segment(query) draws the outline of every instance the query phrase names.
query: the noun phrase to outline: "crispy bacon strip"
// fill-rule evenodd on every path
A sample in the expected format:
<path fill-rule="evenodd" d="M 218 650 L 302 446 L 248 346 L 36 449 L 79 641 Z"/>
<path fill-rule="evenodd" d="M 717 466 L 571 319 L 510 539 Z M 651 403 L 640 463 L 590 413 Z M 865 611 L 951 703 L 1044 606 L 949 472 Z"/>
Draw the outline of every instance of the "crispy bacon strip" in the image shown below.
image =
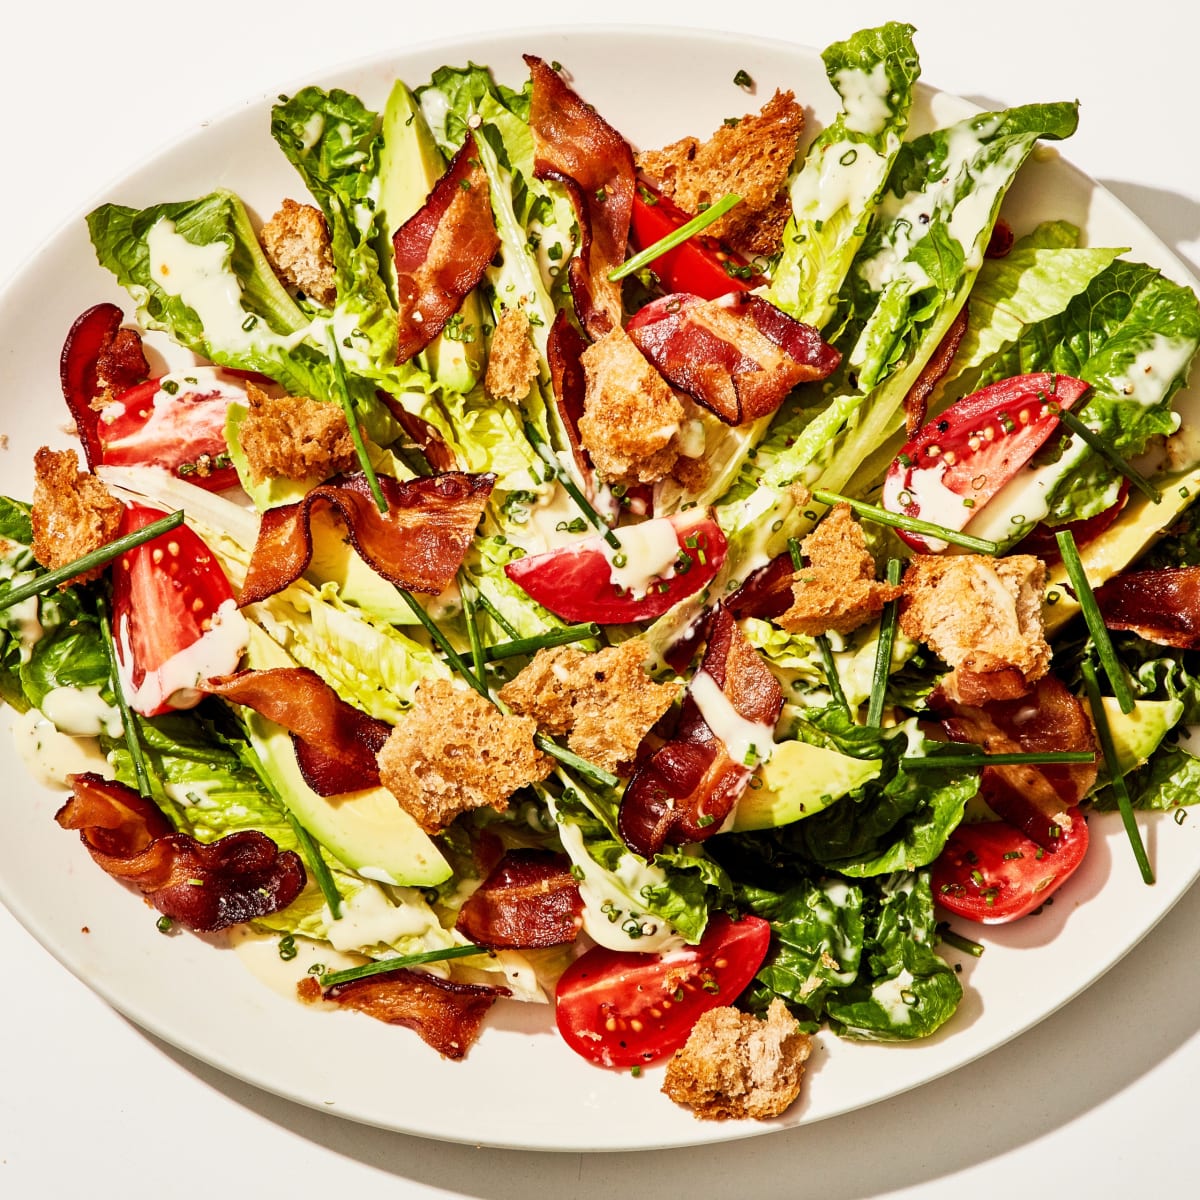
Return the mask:
<path fill-rule="evenodd" d="M 1128 573 L 1118 576 L 1096 589 L 1095 597 L 1106 626 L 1110 629 L 1133 632 L 1151 642 L 1179 649 L 1200 649 L 1200 566 L 1185 566 Z"/>
<path fill-rule="evenodd" d="M 511 994 L 507 988 L 449 982 L 429 974 L 402 968 L 397 970 L 336 985 L 325 992 L 326 999 L 388 1023 L 402 1025 L 412 1029 L 428 1044 L 448 1059 L 461 1059 L 477 1039 L 485 1016 L 496 999 Z"/>
<path fill-rule="evenodd" d="M 345 701 L 313 671 L 303 667 L 245 671 L 208 680 L 205 689 L 233 703 L 248 707 L 291 732 L 301 772 L 309 786 L 323 797 L 379 786 L 379 774 L 376 756 L 392 730 L 386 722 L 371 717 Z"/>
<path fill-rule="evenodd" d="M 405 362 L 431 343 L 480 280 L 500 245 L 493 218 L 487 176 L 476 155 L 473 138 L 469 136 L 433 189 L 424 206 L 392 235 L 399 308 L 397 362 Z"/>
<path fill-rule="evenodd" d="M 926 422 L 929 397 L 938 382 L 948 371 L 968 326 L 968 306 L 964 304 L 903 400 L 906 420 L 906 435 L 909 440 L 914 438 Z"/>
<path fill-rule="evenodd" d="M 669 383 L 689 394 L 729 425 L 740 425 L 773 413 L 793 388 L 803 382 L 825 378 L 839 365 L 841 353 L 823 341 L 816 329 L 798 322 L 760 297 L 736 293 L 708 302 L 696 296 L 683 294 L 664 297 L 641 309 L 626 330 L 637 346 Z"/>
<path fill-rule="evenodd" d="M 735 593 L 726 600 L 726 605 L 736 619 L 754 618 L 764 620 L 772 620 L 787 611 L 794 604 L 793 583 L 796 572 L 790 554 L 786 552 L 777 556 L 766 565 L 751 573 Z"/>
<path fill-rule="evenodd" d="M 552 325 L 547 344 L 547 354 L 556 405 L 567 434 L 573 457 L 585 479 L 591 480 L 591 458 L 582 446 L 578 430 L 579 420 L 583 416 L 586 387 L 586 380 L 581 357 L 588 344 L 572 323 L 565 312 L 560 310 Z"/>
<path fill-rule="evenodd" d="M 298 579 L 309 566 L 313 549 L 311 523 L 313 508 L 328 508 L 344 524 L 355 550 L 381 577 L 406 590 L 437 594 L 446 589 L 462 562 L 495 481 L 495 475 L 451 472 L 400 482 L 386 476 L 378 479 L 389 508 L 386 516 L 379 514 L 363 474 L 339 476 L 316 488 L 297 503 L 270 509 L 264 513 L 239 603 L 244 606 L 265 599 Z"/>
<path fill-rule="evenodd" d="M 618 815 L 618 831 L 631 850 L 649 859 L 666 844 L 702 840 L 718 832 L 752 777 L 752 767 L 732 759 L 725 744 L 708 724 L 694 696 L 704 676 L 718 687 L 740 718 L 762 726 L 764 743 L 770 741 L 783 704 L 782 690 L 769 668 L 739 629 L 730 611 L 718 604 L 710 620 L 706 652 L 682 706 L 677 734 L 641 764 L 625 789 Z"/>
<path fill-rule="evenodd" d="M 92 773 L 70 775 L 72 795 L 54 817 L 62 828 L 79 830 L 81 839 L 96 863 L 111 876 L 133 885 L 162 913 L 193 931 L 212 932 L 275 912 L 289 905 L 305 887 L 306 873 L 298 856 L 292 851 L 281 851 L 267 835 L 251 829 L 230 834 L 206 845 L 186 834 L 175 832 L 157 807 L 150 801 L 124 785 Z"/>
<path fill-rule="evenodd" d="M 1040 678 L 1030 694 L 1012 700 L 992 700 L 978 708 L 948 701 L 940 689 L 930 697 L 931 707 L 942 715 L 942 726 L 952 739 L 982 746 L 989 753 L 1064 751 L 1097 751 L 1093 727 L 1080 701 L 1053 674 Z M 1096 764 L 986 766 L 981 773 L 980 795 L 996 813 L 1045 849 L 1055 852 L 1058 842 L 1054 829 L 1070 825 L 1069 809 L 1080 801 L 1094 783 L 1098 768 Z"/>
<path fill-rule="evenodd" d="M 582 922 L 583 902 L 566 856 L 538 849 L 511 849 L 463 905 L 456 923 L 456 930 L 477 944 L 491 948 L 529 949 L 562 945 L 575 940 Z"/>
<path fill-rule="evenodd" d="M 580 229 L 580 248 L 569 264 L 569 280 L 576 311 L 585 329 L 594 338 L 600 338 L 622 322 L 621 284 L 608 281 L 607 273 L 624 261 L 628 239 L 635 185 L 634 158 L 630 145 L 562 80 L 561 76 L 539 57 L 524 55 L 532 80 L 530 124 L 534 139 L 535 173 L 538 179 L 554 179 L 565 186 L 575 207 Z"/>
<path fill-rule="evenodd" d="M 453 452 L 432 424 L 404 408 L 400 401 L 382 389 L 376 389 L 376 396 L 388 409 L 407 435 L 422 452 L 431 468 L 437 472 L 448 472 L 456 469 L 457 463 Z"/>

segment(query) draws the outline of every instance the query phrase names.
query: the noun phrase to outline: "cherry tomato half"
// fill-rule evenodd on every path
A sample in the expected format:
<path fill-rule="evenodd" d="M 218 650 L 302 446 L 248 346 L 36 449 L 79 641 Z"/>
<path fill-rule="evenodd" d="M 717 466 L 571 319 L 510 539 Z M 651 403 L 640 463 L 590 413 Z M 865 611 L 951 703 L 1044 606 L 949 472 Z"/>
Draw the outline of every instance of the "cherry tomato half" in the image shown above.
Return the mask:
<path fill-rule="evenodd" d="M 730 1004 L 750 983 L 765 958 L 770 940 L 769 922 L 749 915 L 736 922 L 722 913 L 712 917 L 699 944 L 659 955 L 617 951 L 597 946 L 583 954 L 561 976 L 556 991 L 556 1020 L 561 1034 L 570 1047 L 586 1059 L 606 1066 L 623 1067 L 657 1061 L 683 1045 L 697 1020 L 708 1010 Z"/>

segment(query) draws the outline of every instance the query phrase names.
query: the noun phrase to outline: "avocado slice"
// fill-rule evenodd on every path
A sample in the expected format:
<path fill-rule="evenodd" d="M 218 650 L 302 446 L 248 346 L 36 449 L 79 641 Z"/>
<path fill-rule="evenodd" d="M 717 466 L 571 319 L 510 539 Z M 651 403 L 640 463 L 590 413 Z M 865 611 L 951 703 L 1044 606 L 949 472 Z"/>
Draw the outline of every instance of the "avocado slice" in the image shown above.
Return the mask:
<path fill-rule="evenodd" d="M 251 710 L 243 710 L 250 743 L 265 765 L 279 797 L 302 826 L 341 861 L 369 879 L 388 884 L 425 887 L 438 885 L 449 877 L 452 870 L 438 849 L 387 789 L 377 787 L 333 797 L 322 797 L 307 786 L 300 771 L 288 731 Z M 256 670 L 295 666 L 294 660 L 251 620 L 247 665 Z"/>
<path fill-rule="evenodd" d="M 800 741 L 790 741 L 777 744 L 772 756 L 761 768 L 758 776 L 762 786 L 748 788 L 738 802 L 732 827 L 733 832 L 761 830 L 791 823 L 818 812 L 878 776 L 881 768 L 880 760 L 854 758 L 831 749 Z"/>
<path fill-rule="evenodd" d="M 379 166 L 380 268 L 394 303 L 399 299 L 391 241 L 393 233 L 420 209 L 446 169 L 446 162 L 413 95 L 402 81 L 396 81 L 382 116 L 383 143 Z M 484 358 L 483 309 L 477 294 L 473 292 L 462 303 L 454 327 L 459 333 L 452 339 L 445 329 L 420 356 L 430 374 L 447 388 L 466 394 L 478 383 Z"/>
<path fill-rule="evenodd" d="M 1103 705 L 1112 736 L 1120 774 L 1124 775 L 1144 764 L 1157 748 L 1169 730 L 1177 724 L 1184 711 L 1183 702 L 1177 699 L 1161 701 L 1138 700 L 1130 714 L 1122 713 L 1116 698 L 1103 697 Z"/>

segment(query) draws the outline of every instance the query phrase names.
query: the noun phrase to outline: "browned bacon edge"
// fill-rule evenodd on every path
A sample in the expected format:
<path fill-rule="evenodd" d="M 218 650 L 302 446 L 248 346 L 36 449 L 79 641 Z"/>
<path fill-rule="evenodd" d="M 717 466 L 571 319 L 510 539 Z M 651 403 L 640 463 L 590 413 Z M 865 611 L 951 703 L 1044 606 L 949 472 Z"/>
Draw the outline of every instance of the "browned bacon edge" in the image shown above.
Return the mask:
<path fill-rule="evenodd" d="M 586 389 L 586 379 L 581 359 L 587 343 L 564 311 L 560 310 L 552 325 L 547 344 L 547 355 L 556 405 L 576 464 L 584 478 L 590 482 L 592 465 L 588 454 L 582 446 L 578 430 L 579 422 L 584 412 Z"/>
<path fill-rule="evenodd" d="M 1179 649 L 1200 649 L 1200 566 L 1185 566 L 1127 573 L 1106 582 L 1096 590 L 1095 597 L 1106 626 L 1117 631 L 1131 631 L 1151 642 Z"/>
<path fill-rule="evenodd" d="M 968 307 L 965 303 L 906 395 L 904 401 L 907 439 L 914 439 L 926 421 L 929 398 L 938 382 L 948 371 L 968 326 Z"/>
<path fill-rule="evenodd" d="M 168 821 L 153 803 L 126 786 L 93 773 L 70 775 L 72 795 L 54 816 L 61 828 L 76 829 L 94 861 L 109 875 L 137 888 L 160 912 L 195 932 L 213 932 L 278 911 L 292 902 L 304 888 L 307 877 L 300 859 L 292 850 L 281 851 L 267 835 L 255 830 L 236 831 L 206 845 L 186 834 L 173 831 Z"/>
<path fill-rule="evenodd" d="M 310 518 L 315 507 L 329 508 L 342 522 L 356 551 L 376 572 L 399 588 L 436 595 L 448 586 L 462 562 L 495 481 L 494 474 L 447 473 L 400 482 L 386 476 L 378 479 L 389 508 L 386 516 L 379 513 L 364 475 L 358 474 L 337 477 L 309 492 L 300 502 L 267 510 L 263 517 L 239 601 L 242 606 L 268 598 L 299 578 L 310 564 L 313 548 Z"/>
<path fill-rule="evenodd" d="M 574 941 L 582 922 L 583 903 L 568 859 L 563 855 L 540 849 L 514 849 L 509 851 L 462 906 L 456 924 L 457 931 L 477 944 L 491 948 L 529 949 L 556 946 Z"/>
<path fill-rule="evenodd" d="M 456 469 L 457 463 L 453 452 L 433 425 L 417 415 L 408 411 L 398 399 L 382 389 L 376 389 L 376 396 L 385 406 L 406 434 L 421 451 L 429 465 L 435 472 L 448 472 Z"/>
<path fill-rule="evenodd" d="M 469 135 L 440 180 L 434 187 L 424 206 L 392 235 L 398 294 L 398 333 L 397 362 L 405 362 L 431 343 L 480 280 L 500 245 L 493 218 L 487 176 L 475 153 L 474 141 Z"/>

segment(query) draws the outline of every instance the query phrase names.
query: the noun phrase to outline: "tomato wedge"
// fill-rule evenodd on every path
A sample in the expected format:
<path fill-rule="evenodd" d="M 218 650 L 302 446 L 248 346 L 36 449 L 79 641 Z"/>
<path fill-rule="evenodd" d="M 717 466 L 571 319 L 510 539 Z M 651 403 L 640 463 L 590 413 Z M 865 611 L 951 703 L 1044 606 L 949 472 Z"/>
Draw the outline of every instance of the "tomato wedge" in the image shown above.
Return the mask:
<path fill-rule="evenodd" d="M 697 1020 L 708 1010 L 730 1004 L 750 983 L 766 956 L 770 939 L 769 922 L 749 915 L 736 922 L 722 913 L 711 918 L 700 943 L 660 955 L 617 951 L 598 946 L 581 955 L 561 976 L 555 993 L 556 1019 L 560 1033 L 571 1048 L 590 1061 L 613 1068 L 639 1065 L 662 1059 L 684 1044 Z"/>
<path fill-rule="evenodd" d="M 1089 843 L 1088 825 L 1079 807 L 1069 809 L 1070 827 L 1064 825 L 1054 853 L 1048 852 L 1005 821 L 991 821 L 960 825 L 950 836 L 940 856 L 933 863 L 931 875 L 933 895 L 939 905 L 960 917 L 987 924 L 1011 922 L 1037 909 L 1068 879 L 1082 861 Z"/>
<path fill-rule="evenodd" d="M 740 256 L 726 249 L 715 239 L 698 234 L 653 260 L 652 269 L 668 292 L 692 293 L 705 299 L 715 299 L 732 292 L 750 291 L 764 282 Z M 639 250 L 649 247 L 675 231 L 691 218 L 668 199 L 640 182 L 633 196 L 630 234 L 633 245 Z"/>
<path fill-rule="evenodd" d="M 600 534 L 558 549 L 516 560 L 505 567 L 506 575 L 536 601 L 562 619 L 570 622 L 629 623 L 657 618 L 679 601 L 710 584 L 725 559 L 728 542 L 711 513 L 700 509 L 663 518 L 657 518 L 616 530 L 622 549 L 611 549 Z"/>
<path fill-rule="evenodd" d="M 236 606 L 231 586 L 211 551 L 193 531 L 182 525 L 120 556 L 113 568 L 113 630 L 122 687 L 133 708 L 146 717 L 196 705 L 203 695 L 196 687 L 212 677 L 235 672 L 246 646 L 246 624 Z M 164 512 L 141 506 L 127 508 L 120 529 L 121 535 L 133 532 L 162 517 Z"/>
<path fill-rule="evenodd" d="M 1057 410 L 1071 408 L 1090 387 L 1077 378 L 1043 372 L 1018 376 L 996 382 L 956 402 L 925 426 L 906 444 L 888 469 L 882 492 L 882 506 L 891 512 L 930 521 L 947 528 L 961 531 L 1052 435 L 1059 425 Z M 936 552 L 944 548 L 943 544 L 914 533 L 896 530 L 905 542 L 919 551 Z"/>

